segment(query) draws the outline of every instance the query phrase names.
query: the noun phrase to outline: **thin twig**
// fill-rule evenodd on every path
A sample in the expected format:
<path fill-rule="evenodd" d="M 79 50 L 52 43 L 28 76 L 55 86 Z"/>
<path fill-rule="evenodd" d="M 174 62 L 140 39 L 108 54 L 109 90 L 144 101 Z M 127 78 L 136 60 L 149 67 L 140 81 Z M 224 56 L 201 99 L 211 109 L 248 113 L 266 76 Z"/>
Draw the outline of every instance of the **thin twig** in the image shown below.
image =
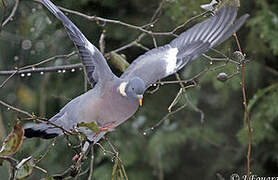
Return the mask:
<path fill-rule="evenodd" d="M 186 105 L 182 105 L 182 106 L 178 108 L 174 111 L 172 111 L 168 113 L 157 123 L 150 128 L 145 129 L 143 133 L 143 135 L 147 135 L 145 134 L 149 131 L 153 131 L 154 130 L 161 125 L 164 121 L 168 119 L 168 117 L 175 114 L 180 111 L 184 108 L 186 107 Z"/>
<path fill-rule="evenodd" d="M 0 104 L 2 104 L 2 105 L 7 107 L 7 108 L 15 111 L 26 115 L 30 117 L 33 117 L 33 115 L 23 110 L 19 109 L 4 102 L 0 100 Z"/>
<path fill-rule="evenodd" d="M 78 52 L 76 51 L 74 51 L 68 54 L 62 55 L 57 55 L 44 60 L 39 62 L 40 63 L 34 63 L 36 64 L 29 65 L 19 68 L 19 70 L 25 70 L 23 69 L 33 68 L 33 69 L 38 66 L 49 62 L 60 58 L 68 59 L 74 55 L 78 54 Z"/>
<path fill-rule="evenodd" d="M 183 92 L 183 90 L 181 87 L 178 93 L 177 93 L 175 98 L 174 99 L 171 103 L 169 107 L 168 106 L 168 111 L 171 112 L 173 107 L 176 105 L 180 97 Z"/>
<path fill-rule="evenodd" d="M 64 72 L 61 70 L 70 70 L 80 68 L 78 69 L 83 68 L 83 65 L 81 63 L 78 63 L 74 64 L 67 65 L 55 66 L 47 67 L 37 68 L 33 68 L 22 70 L 14 70 L 4 71 L 0 71 L 0 75 L 10 75 L 16 73 L 14 74 L 18 74 L 35 73 L 39 73 L 44 72 L 42 73 L 49 72 L 56 72 L 60 73 Z"/>
<path fill-rule="evenodd" d="M 100 143 L 96 143 L 94 144 L 98 145 L 104 154 L 105 155 L 107 153 L 112 154 L 110 155 L 114 155 L 115 154 L 111 151 L 106 150 Z"/>
<path fill-rule="evenodd" d="M 247 179 L 249 179 L 251 170 L 250 169 L 250 159 L 251 153 L 252 139 L 252 135 L 253 129 L 252 131 L 251 123 L 247 106 L 247 102 L 245 86 L 245 63 L 243 60 L 241 63 L 241 84 L 243 99 L 243 104 L 245 112 L 247 124 L 248 125 L 248 129 L 249 137 L 248 144 L 247 161 Z M 235 39 L 239 50 L 242 54 L 243 56 L 242 48 L 241 48 L 239 40 L 235 32 L 234 37 Z"/>
<path fill-rule="evenodd" d="M 232 59 L 227 57 L 221 58 L 213 58 L 205 54 L 202 54 L 202 56 L 211 61 L 228 62 L 226 63 L 231 62 L 237 65 L 240 65 L 240 62 L 238 62 Z"/>
<path fill-rule="evenodd" d="M 207 12 L 204 12 L 200 14 L 193 17 L 192 17 L 186 21 L 182 24 L 172 30 L 171 33 L 173 34 L 177 31 L 185 26 L 189 23 L 198 18 L 202 17 L 207 14 L 211 12 L 209 11 L 205 11 Z"/>
<path fill-rule="evenodd" d="M 116 24 L 120 25 L 133 29 L 137 30 L 150 35 L 162 36 L 175 35 L 171 32 L 154 32 L 144 29 L 145 25 L 141 26 L 138 26 L 127 23 L 117 20 L 108 19 L 96 16 L 91 16 L 81 13 L 77 11 L 76 11 L 61 7 L 58 8 L 62 10 L 63 11 L 72 14 L 82 17 L 90 21 L 100 21 L 106 23 Z"/>
<path fill-rule="evenodd" d="M 32 166 L 45 174 L 49 173 L 44 169 L 40 167 L 35 165 L 36 166 Z"/>
<path fill-rule="evenodd" d="M 9 162 L 10 166 L 9 180 L 15 180 L 15 177 L 16 167 L 15 167 L 18 162 L 17 160 L 9 156 L 3 156 L 1 157 L 0 158 L 0 159 L 7 160 L 5 161 Z"/>
<path fill-rule="evenodd" d="M 44 60 L 34 64 L 24 66 L 20 68 L 16 68 L 16 70 L 4 71 L 0 71 L 0 75 L 10 75 L 0 86 L 0 88 L 3 88 L 5 85 L 14 75 L 24 73 L 33 73 L 33 72 L 37 73 L 46 72 L 51 72 L 46 70 L 50 70 L 50 68 L 34 68 L 40 65 L 44 64 L 59 58 L 63 58 L 67 59 L 78 53 L 75 51 L 74 51 L 70 53 L 65 55 L 57 55 Z M 62 68 L 62 70 L 65 70 L 65 68 Z"/>
<path fill-rule="evenodd" d="M 10 15 L 9 16 L 2 24 L 2 28 L 3 27 L 9 22 L 12 21 L 12 20 L 14 16 L 16 11 L 17 11 L 19 3 L 19 0 L 15 0 L 15 4 Z"/>
<path fill-rule="evenodd" d="M 0 88 L 3 88 L 8 81 L 18 72 L 16 71 L 12 71 L 14 72 L 11 72 L 9 77 L 5 80 L 4 80 L 0 86 Z M 1 73 L 1 72 L 0 71 L 0 73 Z M 9 74 L 9 73 L 8 72 L 8 74 Z"/>
<path fill-rule="evenodd" d="M 137 39 L 121 47 L 111 51 L 114 52 L 119 52 L 124 50 L 133 46 L 136 46 L 141 48 L 145 50 L 149 50 L 149 49 L 145 47 L 138 43 L 143 39 L 143 36 L 144 38 L 146 34 L 144 33 L 141 34 L 136 38 Z M 107 53 L 106 52 L 105 57 L 108 57 L 110 53 L 111 52 Z"/>
<path fill-rule="evenodd" d="M 104 23 L 108 23 L 121 25 L 126 27 L 134 29 L 150 35 L 159 36 L 167 36 L 171 35 L 173 36 L 177 36 L 175 33 L 177 30 L 183 27 L 190 22 L 195 19 L 203 16 L 209 13 L 209 11 L 207 11 L 191 18 L 181 25 L 173 29 L 172 31 L 168 32 L 153 32 L 144 28 L 145 27 L 146 27 L 145 25 L 141 26 L 138 26 L 127 23 L 117 20 L 108 19 L 96 16 L 92 16 L 81 13 L 77 11 L 72 10 L 62 7 L 57 7 L 60 9 L 65 12 L 79 16 L 86 19 L 90 21 L 100 21 Z M 164 4 L 164 1 L 158 8 L 154 14 L 153 16 L 154 18 L 156 17 L 158 12 L 160 11 Z M 32 0 L 35 2 L 41 2 L 38 0 Z M 153 17 L 151 20 L 155 21 L 154 20 Z M 147 27 L 149 27 L 148 25 Z"/>
<path fill-rule="evenodd" d="M 162 0 L 159 5 L 158 7 L 151 18 L 151 19 L 150 21 L 153 26 L 153 22 L 157 21 L 154 19 L 157 19 L 159 15 L 160 15 L 163 8 L 166 2 L 166 0 Z"/>
<path fill-rule="evenodd" d="M 89 180 L 93 179 L 92 178 L 93 172 L 94 158 L 94 147 L 92 144 L 91 149 L 91 154 L 90 167 L 88 179 Z"/>
<path fill-rule="evenodd" d="M 65 135 L 73 135 L 73 132 L 67 130 L 60 126 L 59 126 L 45 118 L 38 117 L 28 112 L 15 107 L 4 102 L 0 100 L 0 104 L 1 104 L 9 109 L 10 109 L 17 112 L 27 115 L 30 118 L 22 118 L 19 120 L 34 120 L 39 122 L 43 122 L 51 125 L 62 130 L 63 131 Z"/>
<path fill-rule="evenodd" d="M 4 8 L 3 13 L 3 18 L 1 23 L 0 32 L 1 32 L 3 25 L 3 23 L 5 20 L 7 12 L 7 6 L 5 0 L 2 0 L 3 10 Z"/>
<path fill-rule="evenodd" d="M 50 145 L 44 154 L 40 155 L 38 159 L 35 160 L 36 163 L 35 164 L 39 163 L 43 158 L 44 160 L 44 156 L 45 158 L 47 154 L 48 155 L 52 148 L 52 146 L 53 148 L 56 143 L 56 137 L 51 143 Z"/>
<path fill-rule="evenodd" d="M 180 83 L 180 85 L 182 89 L 182 91 L 183 91 L 187 101 L 192 108 L 197 112 L 200 113 L 201 118 L 200 120 L 202 124 L 204 121 L 204 112 L 192 103 L 189 98 L 187 94 L 186 93 L 186 88 L 183 83 Z M 181 79 L 178 73 L 176 73 L 176 77 L 178 81 L 181 81 Z M 193 87 L 197 86 L 196 82 L 194 80 L 193 83 L 194 81 Z"/>

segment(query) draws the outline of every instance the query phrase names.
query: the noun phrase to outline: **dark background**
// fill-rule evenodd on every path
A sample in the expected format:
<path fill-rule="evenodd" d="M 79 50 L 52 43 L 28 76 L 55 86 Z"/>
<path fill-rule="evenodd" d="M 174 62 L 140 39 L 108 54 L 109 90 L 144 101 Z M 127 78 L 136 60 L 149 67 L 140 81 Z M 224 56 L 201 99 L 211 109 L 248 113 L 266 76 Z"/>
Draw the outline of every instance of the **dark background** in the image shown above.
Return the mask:
<path fill-rule="evenodd" d="M 231 74 L 237 71 L 237 67 L 233 64 L 228 64 L 224 69 L 208 72 L 199 78 L 197 87 L 189 88 L 179 101 L 175 108 L 188 103 L 188 100 L 204 112 L 205 116 L 204 123 L 200 121 L 200 115 L 189 104 L 181 111 L 170 117 L 156 130 L 143 135 L 144 130 L 154 125 L 168 113 L 167 109 L 180 89 L 178 84 L 164 85 L 154 94 L 145 94 L 144 104 L 135 115 L 107 136 L 119 152 L 126 169 L 128 177 L 132 180 L 153 179 L 177 179 L 212 180 L 217 179 L 216 173 L 220 174 L 227 180 L 232 173 L 245 174 L 247 165 L 246 161 L 248 138 L 247 126 L 244 120 L 244 113 L 240 74 L 223 83 L 217 80 L 217 74 L 221 72 Z M 251 173 L 260 176 L 278 176 L 277 164 L 278 160 L 278 86 L 277 82 L 278 72 L 278 1 L 264 1 L 246 0 L 241 2 L 239 14 L 249 13 L 251 17 L 238 33 L 239 40 L 249 62 L 246 66 L 246 88 L 253 133 L 251 159 Z M 13 21 L 3 28 L 0 35 L 0 70 L 9 70 L 26 65 L 35 63 L 55 55 L 68 54 L 75 49 L 60 22 L 42 6 L 30 0 L 21 0 Z M 57 73 L 33 74 L 29 77 L 14 76 L 0 91 L 0 99 L 15 106 L 43 117 L 51 118 L 70 100 L 84 92 L 84 79 L 82 71 L 76 70 L 75 72 Z M 60 0 L 53 3 L 82 13 L 121 21 L 140 26 L 148 23 L 152 15 L 161 1 L 155 0 Z M 105 40 L 106 44 L 105 52 L 109 52 L 134 40 L 141 32 L 120 25 L 110 24 L 103 26 L 74 15 L 69 15 L 70 19 L 76 24 L 90 41 L 98 47 L 98 42 L 103 29 L 107 31 Z M 168 0 L 162 12 L 160 20 L 154 27 L 154 31 L 169 31 L 181 24 L 193 16 L 203 12 L 199 5 L 209 2 L 205 0 L 194 1 L 190 0 Z M 51 148 L 50 152 L 38 165 L 53 174 L 61 172 L 72 164 L 71 160 L 75 153 L 72 149 L 67 146 L 67 141 L 63 137 L 59 137 L 55 146 Z M 94 179 L 102 180 L 111 179 L 113 163 L 110 155 L 104 154 L 97 146 L 95 150 Z M 37 157 L 46 151 L 53 141 L 48 140 L 26 139 L 15 158 L 20 159 L 31 155 Z M 0 105 L 0 140 L 4 139 L 14 124 L 18 114 Z M 183 79 L 188 79 L 208 67 L 216 66 L 222 63 L 212 63 L 203 58 L 199 58 L 179 72 Z M 231 58 L 237 47 L 234 38 L 230 39 L 217 48 Z M 136 46 L 120 52 L 126 55 L 128 61 L 131 62 L 145 51 Z M 53 66 L 63 64 L 71 64 L 80 62 L 79 57 L 75 56 L 67 60 L 59 59 L 51 62 L 43 66 Z M 157 36 L 159 46 L 167 43 L 174 37 L 168 36 Z M 6 163 L 0 169 L 1 179 L 8 179 L 8 167 Z M 154 47 L 151 36 L 147 36 L 142 41 L 143 45 L 150 48 Z M 44 176 L 40 171 L 34 170 L 33 175 L 28 179 L 38 179 Z M 33 45 L 25 50 L 22 45 L 24 40 L 30 40 Z M 8 1 L 8 13 L 12 9 L 14 1 Z M 120 71 L 111 65 L 114 72 L 120 75 Z M 3 6 L 0 6 L 0 19 L 2 19 Z M 1 83 L 8 76 L 0 76 Z M 171 76 L 166 80 L 175 80 L 175 76 Z M 102 141 L 103 146 L 108 148 L 106 141 Z M 266 89 L 272 86 L 271 90 Z"/>

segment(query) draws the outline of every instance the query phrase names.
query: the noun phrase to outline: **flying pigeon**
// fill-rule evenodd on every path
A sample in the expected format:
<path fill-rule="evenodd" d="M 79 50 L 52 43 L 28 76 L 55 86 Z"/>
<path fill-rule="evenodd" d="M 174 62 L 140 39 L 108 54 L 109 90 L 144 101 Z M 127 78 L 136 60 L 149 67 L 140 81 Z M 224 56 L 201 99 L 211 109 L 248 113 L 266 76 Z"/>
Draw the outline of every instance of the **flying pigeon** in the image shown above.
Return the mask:
<path fill-rule="evenodd" d="M 53 117 L 49 121 L 70 131 L 80 123 L 87 123 L 94 122 L 99 128 L 101 132 L 94 132 L 85 127 L 77 128 L 86 135 L 89 140 L 95 143 L 107 132 L 112 130 L 124 122 L 135 113 L 142 103 L 143 95 L 147 88 L 157 81 L 172 74 L 177 72 L 187 64 L 212 48 L 221 43 L 238 30 L 244 23 L 250 15 L 246 14 L 236 20 L 238 4 L 236 0 L 226 0 L 229 2 L 223 4 L 213 15 L 204 21 L 197 24 L 166 45 L 153 49 L 138 57 L 127 69 L 120 77 L 114 75 L 100 51 L 92 44 L 88 40 L 81 32 L 53 3 L 48 0 L 41 0 L 42 4 L 58 18 L 63 24 L 79 52 L 81 60 L 85 68 L 88 80 L 93 88 L 87 92 L 75 98 L 68 103 Z M 62 130 L 48 123 L 42 123 L 38 124 L 29 124 L 25 126 L 25 136 L 29 138 L 34 137 L 49 139 L 63 134 Z"/>

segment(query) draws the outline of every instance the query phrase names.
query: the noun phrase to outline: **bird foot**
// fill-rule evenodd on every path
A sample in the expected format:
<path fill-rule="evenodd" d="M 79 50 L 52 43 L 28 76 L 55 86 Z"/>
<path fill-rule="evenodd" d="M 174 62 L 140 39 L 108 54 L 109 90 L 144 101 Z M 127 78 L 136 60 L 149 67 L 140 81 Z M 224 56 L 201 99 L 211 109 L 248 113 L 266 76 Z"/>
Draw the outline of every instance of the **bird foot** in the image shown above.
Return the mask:
<path fill-rule="evenodd" d="M 114 125 L 117 123 L 113 122 L 111 123 L 108 124 L 108 125 L 101 127 L 99 127 L 100 132 L 99 132 L 94 135 L 93 137 L 97 137 L 101 131 L 102 132 L 109 132 L 114 131 Z"/>
<path fill-rule="evenodd" d="M 117 122 L 111 122 L 113 123 L 109 123 L 108 125 L 101 127 L 99 127 L 99 130 L 103 132 L 109 132 L 114 131 L 114 127 L 116 123 Z"/>
<path fill-rule="evenodd" d="M 114 131 L 114 130 L 113 126 L 112 128 L 106 127 L 101 127 L 99 128 L 101 132 L 109 132 Z"/>
<path fill-rule="evenodd" d="M 72 159 L 72 161 L 77 161 L 80 157 L 80 155 L 79 154 L 75 154 L 75 155 Z"/>
<path fill-rule="evenodd" d="M 84 155 L 82 154 L 84 153 L 78 153 L 80 154 L 76 154 L 72 159 L 72 161 L 79 162 L 80 162 Z"/>

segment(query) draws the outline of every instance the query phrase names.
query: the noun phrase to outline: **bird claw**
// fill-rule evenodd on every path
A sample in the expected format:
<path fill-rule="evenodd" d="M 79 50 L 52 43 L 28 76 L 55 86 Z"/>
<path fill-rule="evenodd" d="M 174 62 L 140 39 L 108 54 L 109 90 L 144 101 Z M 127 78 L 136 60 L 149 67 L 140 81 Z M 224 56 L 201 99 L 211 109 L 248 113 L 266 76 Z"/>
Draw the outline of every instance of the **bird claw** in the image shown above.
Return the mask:
<path fill-rule="evenodd" d="M 109 132 L 114 131 L 114 128 L 110 127 L 111 128 L 107 127 L 101 127 L 98 129 L 102 132 Z"/>
<path fill-rule="evenodd" d="M 108 125 L 101 127 L 99 127 L 99 132 L 97 133 L 93 136 L 94 138 L 98 136 L 100 133 L 101 132 L 109 132 L 114 131 L 114 128 L 115 122 L 111 122 L 113 123 L 109 123 Z"/>
<path fill-rule="evenodd" d="M 80 157 L 79 153 L 78 155 L 77 153 L 72 159 L 72 161 L 78 161 Z"/>
<path fill-rule="evenodd" d="M 72 159 L 72 161 L 79 162 L 80 162 L 84 155 L 83 153 L 78 153 L 80 154 L 76 154 Z"/>

